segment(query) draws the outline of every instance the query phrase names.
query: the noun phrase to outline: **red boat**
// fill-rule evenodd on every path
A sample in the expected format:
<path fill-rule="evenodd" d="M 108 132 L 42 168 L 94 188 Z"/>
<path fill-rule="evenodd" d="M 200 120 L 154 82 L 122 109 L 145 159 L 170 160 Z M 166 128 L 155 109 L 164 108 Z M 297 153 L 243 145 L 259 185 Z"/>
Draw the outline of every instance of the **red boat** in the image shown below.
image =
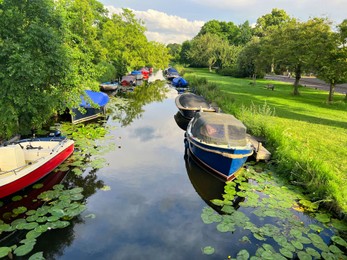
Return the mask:
<path fill-rule="evenodd" d="M 41 139 L 28 139 L 20 141 L 17 143 L 0 147 L 0 199 L 14 193 L 36 182 L 54 170 L 72 154 L 74 150 L 74 141 L 64 138 L 51 138 L 53 139 L 45 138 Z"/>
<path fill-rule="evenodd" d="M 148 68 L 144 67 L 142 68 L 140 69 L 142 70 L 140 70 L 143 76 L 143 79 L 146 80 L 150 77 L 149 76 L 150 72 Z"/>

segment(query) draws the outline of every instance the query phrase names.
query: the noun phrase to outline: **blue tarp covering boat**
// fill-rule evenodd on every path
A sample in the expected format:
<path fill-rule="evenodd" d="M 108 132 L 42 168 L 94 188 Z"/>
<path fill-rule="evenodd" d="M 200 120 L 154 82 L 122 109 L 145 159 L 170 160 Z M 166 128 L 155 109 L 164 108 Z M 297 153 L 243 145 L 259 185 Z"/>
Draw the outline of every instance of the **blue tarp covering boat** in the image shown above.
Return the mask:
<path fill-rule="evenodd" d="M 188 85 L 188 83 L 184 78 L 180 77 L 176 77 L 172 79 L 172 85 L 175 87 L 187 87 Z"/>
<path fill-rule="evenodd" d="M 89 90 L 85 90 L 85 92 L 94 103 L 97 104 L 101 107 L 105 106 L 109 101 L 109 96 L 106 94 L 102 92 L 97 92 Z M 81 97 L 81 101 L 80 106 L 87 108 L 88 107 L 92 107 L 92 105 L 87 102 L 82 94 Z"/>
<path fill-rule="evenodd" d="M 72 108 L 71 118 L 71 122 L 75 124 L 78 123 L 87 121 L 95 119 L 101 116 L 105 115 L 105 107 L 108 102 L 109 102 L 109 98 L 107 94 L 102 92 L 97 92 L 89 90 L 85 90 L 85 92 L 92 101 L 100 107 L 94 107 L 92 106 L 94 105 L 90 104 L 90 101 L 85 99 L 85 96 L 81 95 L 81 100 L 80 107 L 84 107 L 84 111 L 81 110 L 77 108 Z"/>

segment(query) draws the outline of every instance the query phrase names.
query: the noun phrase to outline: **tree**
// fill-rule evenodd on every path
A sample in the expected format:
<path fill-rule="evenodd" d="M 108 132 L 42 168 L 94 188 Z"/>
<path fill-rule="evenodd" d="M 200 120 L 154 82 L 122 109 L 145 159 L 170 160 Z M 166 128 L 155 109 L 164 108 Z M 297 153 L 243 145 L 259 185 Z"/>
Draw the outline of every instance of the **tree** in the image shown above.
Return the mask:
<path fill-rule="evenodd" d="M 181 44 L 173 43 L 171 43 L 166 46 L 168 48 L 169 52 L 169 54 L 173 57 L 170 59 L 174 62 L 179 62 L 180 58 L 181 48 L 182 47 Z"/>
<path fill-rule="evenodd" d="M 347 82 L 347 48 L 344 44 L 346 38 L 345 33 L 345 21 L 338 26 L 339 30 L 339 33 L 330 32 L 329 36 L 326 41 L 325 47 L 322 51 L 320 58 L 315 64 L 316 68 L 317 77 L 329 83 L 329 92 L 328 101 L 331 102 L 333 101 L 334 92 L 336 84 L 339 84 Z"/>
<path fill-rule="evenodd" d="M 53 0 L 22 1 L 16 0 L 4 0 L 0 5 L 0 105 L 0 132 L 3 137 L 8 137 L 15 133 L 28 133 L 33 128 L 39 127 L 46 122 L 56 110 L 62 110 L 73 101 L 74 97 L 69 94 L 75 92 L 76 87 L 66 75 L 70 73 L 73 66 L 70 50 L 65 46 L 65 33 L 64 20 L 55 7 Z"/>
<path fill-rule="evenodd" d="M 212 20 L 205 23 L 200 30 L 200 31 L 197 36 L 198 37 L 207 34 L 213 34 L 219 36 L 217 37 L 229 41 L 229 44 L 232 44 L 237 45 L 239 42 L 238 36 L 240 35 L 240 28 L 237 26 L 232 22 L 228 22 L 213 20 Z"/>
<path fill-rule="evenodd" d="M 209 70 L 211 71 L 214 64 L 221 58 L 222 47 L 227 45 L 226 41 L 214 34 L 206 33 L 206 34 L 198 36 L 192 40 L 192 44 L 190 49 L 188 55 L 192 62 L 194 64 L 202 66 L 208 66 Z"/>
<path fill-rule="evenodd" d="M 263 62 L 272 63 L 274 58 L 276 63 L 286 66 L 295 73 L 295 79 L 293 93 L 295 95 L 299 95 L 299 83 L 303 71 L 309 71 L 313 69 L 319 61 L 324 55 L 324 50 L 329 49 L 331 29 L 329 21 L 322 18 L 314 18 L 304 22 L 299 22 L 294 19 L 280 27 L 277 28 L 261 39 L 261 53 Z"/>
<path fill-rule="evenodd" d="M 271 10 L 273 11 L 269 14 L 264 15 L 257 19 L 257 21 L 256 25 L 254 29 L 254 33 L 259 37 L 262 37 L 268 34 L 266 33 L 271 31 L 276 29 L 284 24 L 288 23 L 291 19 L 287 13 L 283 10 L 275 8 Z"/>

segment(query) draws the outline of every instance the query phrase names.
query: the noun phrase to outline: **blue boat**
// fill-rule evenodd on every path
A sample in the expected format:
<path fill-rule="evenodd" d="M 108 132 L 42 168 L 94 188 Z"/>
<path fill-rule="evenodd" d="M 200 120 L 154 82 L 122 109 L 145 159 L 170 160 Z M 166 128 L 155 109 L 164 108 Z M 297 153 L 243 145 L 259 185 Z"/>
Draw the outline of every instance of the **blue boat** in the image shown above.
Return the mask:
<path fill-rule="evenodd" d="M 175 78 L 180 77 L 180 76 L 177 70 L 171 67 L 167 68 L 169 69 L 164 70 L 164 76 L 165 76 L 167 80 L 171 81 Z"/>
<path fill-rule="evenodd" d="M 231 180 L 235 178 L 235 174 L 242 168 L 248 157 L 253 154 L 253 147 L 246 133 L 246 128 L 241 121 L 237 120 L 234 116 L 222 113 L 197 112 L 192 120 L 189 122 L 186 133 L 186 141 L 190 151 L 200 163 L 213 172 L 219 175 L 227 180 Z"/>
<path fill-rule="evenodd" d="M 83 109 L 76 108 L 72 108 L 70 112 L 71 116 L 71 122 L 75 124 L 78 123 L 87 121 L 92 120 L 105 115 L 106 105 L 109 101 L 109 96 L 106 94 L 102 92 L 97 92 L 89 90 L 85 90 L 86 95 L 87 95 L 90 100 L 87 99 L 86 99 L 84 95 L 81 95 L 81 99 L 80 108 L 82 108 Z M 91 104 L 90 99 L 92 101 L 93 105 Z"/>
<path fill-rule="evenodd" d="M 172 79 L 172 85 L 177 88 L 184 88 L 188 87 L 188 82 L 182 77 L 176 77 Z"/>

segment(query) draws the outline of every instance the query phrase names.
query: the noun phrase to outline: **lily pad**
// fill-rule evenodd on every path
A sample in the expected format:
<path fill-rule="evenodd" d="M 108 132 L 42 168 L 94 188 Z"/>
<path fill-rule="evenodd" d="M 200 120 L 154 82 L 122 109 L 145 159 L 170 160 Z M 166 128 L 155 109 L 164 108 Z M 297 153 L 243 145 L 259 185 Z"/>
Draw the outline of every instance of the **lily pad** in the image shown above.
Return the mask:
<path fill-rule="evenodd" d="M 25 244 L 18 247 L 14 250 L 14 254 L 17 256 L 23 256 L 27 254 L 33 250 L 34 244 L 33 246 L 30 242 L 29 244 Z"/>
<path fill-rule="evenodd" d="M 215 251 L 215 249 L 214 248 L 210 246 L 207 246 L 202 249 L 202 250 L 204 254 L 208 255 L 212 255 Z"/>
<path fill-rule="evenodd" d="M 31 256 L 30 256 L 28 260 L 45 260 L 44 255 L 43 257 L 43 252 L 38 252 L 34 254 Z"/>
<path fill-rule="evenodd" d="M 240 251 L 239 251 L 236 258 L 238 260 L 245 260 L 249 259 L 250 255 L 248 251 L 244 249 Z"/>

